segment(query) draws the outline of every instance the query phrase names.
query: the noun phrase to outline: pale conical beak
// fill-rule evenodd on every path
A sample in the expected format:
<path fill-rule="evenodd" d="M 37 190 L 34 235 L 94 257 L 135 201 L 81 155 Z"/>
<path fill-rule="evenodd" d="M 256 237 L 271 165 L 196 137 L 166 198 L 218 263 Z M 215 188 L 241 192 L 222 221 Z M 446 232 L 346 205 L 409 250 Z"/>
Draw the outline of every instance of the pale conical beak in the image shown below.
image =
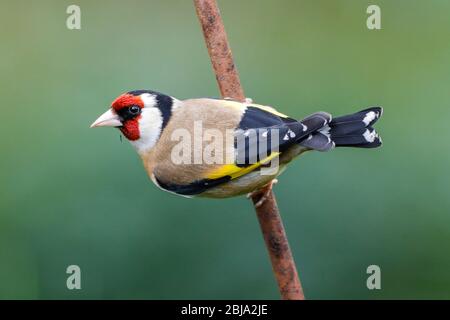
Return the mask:
<path fill-rule="evenodd" d="M 111 108 L 103 114 L 95 121 L 91 124 L 90 128 L 104 126 L 117 127 L 122 126 L 122 122 L 120 120 L 118 116 Z"/>

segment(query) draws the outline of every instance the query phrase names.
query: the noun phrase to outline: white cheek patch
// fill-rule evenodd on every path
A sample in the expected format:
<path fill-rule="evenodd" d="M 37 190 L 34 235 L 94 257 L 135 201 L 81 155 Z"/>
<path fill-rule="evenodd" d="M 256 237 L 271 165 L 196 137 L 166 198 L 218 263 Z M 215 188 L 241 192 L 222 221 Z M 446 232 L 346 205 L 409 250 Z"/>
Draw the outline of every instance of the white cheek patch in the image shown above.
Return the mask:
<path fill-rule="evenodd" d="M 145 153 L 154 147 L 154 146 L 158 140 L 161 133 L 163 120 L 161 112 L 158 108 L 146 107 L 142 109 L 140 120 L 138 120 L 139 128 L 140 138 L 134 141 L 130 141 L 131 143 L 136 149 L 139 154 Z"/>

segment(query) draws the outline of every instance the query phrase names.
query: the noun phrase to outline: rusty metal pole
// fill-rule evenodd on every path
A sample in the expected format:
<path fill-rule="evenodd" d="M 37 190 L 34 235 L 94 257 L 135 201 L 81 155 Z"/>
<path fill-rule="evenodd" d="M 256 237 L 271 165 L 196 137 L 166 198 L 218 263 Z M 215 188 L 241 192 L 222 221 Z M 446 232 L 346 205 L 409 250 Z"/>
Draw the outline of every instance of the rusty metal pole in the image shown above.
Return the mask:
<path fill-rule="evenodd" d="M 271 261 L 274 274 L 278 284 L 282 299 L 289 300 L 303 300 L 304 296 L 294 260 L 292 255 L 279 211 L 271 187 L 268 187 L 259 193 L 252 196 L 252 200 L 255 205 L 265 193 L 267 194 L 266 199 L 260 206 L 255 206 L 255 210 L 258 218 L 265 242 Z M 222 97 L 228 97 L 237 100 L 244 101 L 245 97 L 233 59 L 222 19 L 217 5 L 216 0 L 194 0 L 197 14 L 201 24 L 206 44 Z"/>

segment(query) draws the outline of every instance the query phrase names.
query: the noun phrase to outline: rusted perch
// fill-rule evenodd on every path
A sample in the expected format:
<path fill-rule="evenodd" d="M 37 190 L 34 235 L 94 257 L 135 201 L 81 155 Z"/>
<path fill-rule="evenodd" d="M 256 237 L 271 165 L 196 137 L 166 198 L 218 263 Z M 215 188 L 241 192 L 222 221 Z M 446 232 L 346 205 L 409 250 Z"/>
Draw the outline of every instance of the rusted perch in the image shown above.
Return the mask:
<path fill-rule="evenodd" d="M 240 83 L 239 75 L 235 66 L 222 19 L 219 11 L 216 1 L 194 0 L 196 9 L 202 28 L 206 43 L 218 84 L 222 96 L 242 101 L 246 99 Z"/>
<path fill-rule="evenodd" d="M 271 261 L 274 274 L 278 284 L 282 299 L 289 300 L 305 300 L 304 295 L 294 260 L 289 245 L 287 237 L 274 195 L 271 190 L 267 193 L 268 190 L 263 190 L 259 193 L 251 198 L 255 205 L 266 192 L 266 199 L 261 206 L 255 208 L 259 222 Z"/>
<path fill-rule="evenodd" d="M 252 196 L 252 200 L 255 205 L 266 193 L 266 200 L 259 206 L 255 206 L 256 213 L 260 224 L 267 249 L 271 260 L 273 271 L 277 280 L 282 299 L 295 300 L 303 300 L 304 296 L 296 268 L 276 202 L 273 192 L 267 187 L 259 193 Z M 197 14 L 201 24 L 205 40 L 222 97 L 228 97 L 237 100 L 244 101 L 245 97 L 234 62 L 221 16 L 217 4 L 215 0 L 194 0 Z"/>

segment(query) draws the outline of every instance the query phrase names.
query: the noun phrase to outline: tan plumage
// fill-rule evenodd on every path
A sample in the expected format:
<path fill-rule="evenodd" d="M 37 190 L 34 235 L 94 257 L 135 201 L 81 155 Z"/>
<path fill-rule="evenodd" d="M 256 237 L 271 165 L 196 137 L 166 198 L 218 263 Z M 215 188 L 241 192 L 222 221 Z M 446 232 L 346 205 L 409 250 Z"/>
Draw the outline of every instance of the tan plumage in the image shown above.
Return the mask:
<path fill-rule="evenodd" d="M 182 101 L 179 106 L 173 111 L 171 119 L 162 133 L 160 138 L 153 149 L 146 154 L 141 155 L 148 173 L 150 174 L 154 173 L 159 177 L 167 181 L 169 176 L 172 182 L 178 184 L 187 184 L 199 178 L 205 178 L 209 175 L 207 174 L 222 166 L 219 164 L 209 164 L 205 163 L 197 164 L 175 164 L 170 160 L 172 149 L 180 142 L 170 139 L 175 130 L 180 129 L 180 123 L 183 123 L 182 127 L 193 134 L 195 121 L 200 121 L 204 130 L 207 129 L 215 129 L 221 132 L 224 138 L 227 129 L 232 131 L 237 126 L 245 109 L 241 107 L 239 103 L 235 102 L 210 99 L 193 99 Z M 191 159 L 194 159 L 194 154 L 202 153 L 207 143 L 202 140 L 200 144 L 192 144 Z M 231 139 L 227 146 L 224 140 L 223 145 L 225 152 L 233 152 L 233 142 Z M 177 172 L 176 176 L 173 172 Z"/>
<path fill-rule="evenodd" d="M 153 149 L 141 155 L 146 171 L 155 183 L 154 174 L 161 180 L 181 185 L 186 185 L 196 180 L 208 178 L 211 174 L 220 170 L 225 164 L 209 164 L 205 163 L 195 164 L 175 164 L 170 160 L 172 150 L 179 141 L 174 141 L 171 137 L 175 130 L 179 129 L 179 124 L 183 122 L 183 127 L 190 132 L 194 131 L 194 121 L 201 121 L 204 130 L 213 129 L 220 131 L 225 138 L 227 130 L 234 130 L 238 125 L 247 106 L 257 104 L 246 104 L 234 101 L 202 98 L 204 99 L 192 99 L 181 101 L 178 107 L 174 110 L 170 121 L 164 130 L 159 140 Z M 256 170 L 222 185 L 210 189 L 198 196 L 223 198 L 241 194 L 245 194 L 263 186 L 275 178 L 278 174 L 263 176 Z M 234 153 L 233 139 L 223 139 L 223 150 L 230 155 Z M 208 143 L 204 141 L 194 146 L 191 151 L 191 159 L 195 159 L 193 154 L 202 152 Z"/>

